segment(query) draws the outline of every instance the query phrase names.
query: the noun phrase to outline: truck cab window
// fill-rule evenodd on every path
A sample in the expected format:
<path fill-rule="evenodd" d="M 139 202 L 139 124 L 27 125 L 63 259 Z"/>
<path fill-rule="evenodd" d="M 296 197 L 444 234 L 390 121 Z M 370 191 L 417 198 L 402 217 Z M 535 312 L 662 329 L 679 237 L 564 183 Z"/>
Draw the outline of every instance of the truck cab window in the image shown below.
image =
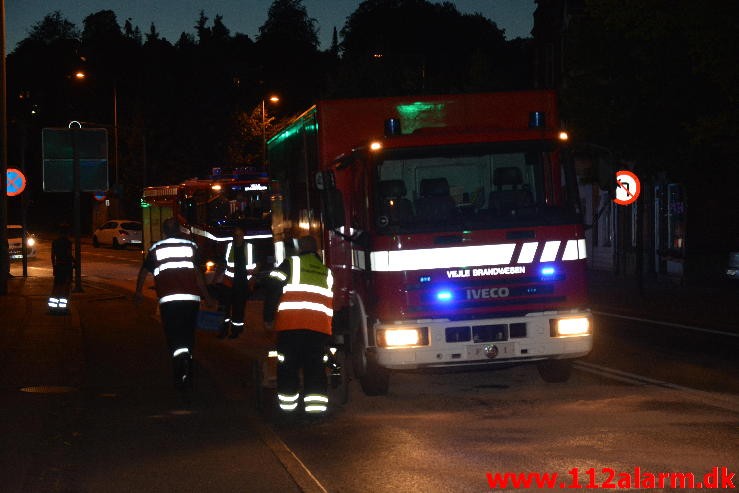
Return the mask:
<path fill-rule="evenodd" d="M 543 167 L 548 164 L 545 157 L 548 148 L 537 141 L 504 147 L 491 146 L 475 148 L 465 147 L 426 148 L 422 151 L 387 152 L 378 167 L 375 190 L 378 229 L 381 234 L 402 231 L 441 231 L 463 227 L 467 229 L 482 229 L 499 226 L 508 227 L 517 221 L 530 225 L 534 223 L 546 223 L 559 204 L 546 203 Z"/>

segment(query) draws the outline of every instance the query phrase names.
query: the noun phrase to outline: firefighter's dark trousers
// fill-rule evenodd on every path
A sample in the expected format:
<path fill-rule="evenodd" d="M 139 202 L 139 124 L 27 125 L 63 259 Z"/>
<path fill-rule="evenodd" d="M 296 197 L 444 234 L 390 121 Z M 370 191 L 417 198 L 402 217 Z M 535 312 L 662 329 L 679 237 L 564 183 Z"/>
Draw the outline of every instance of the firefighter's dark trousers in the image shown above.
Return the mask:
<path fill-rule="evenodd" d="M 54 281 L 51 294 L 48 301 L 48 305 L 50 312 L 66 313 L 68 309 L 69 300 L 71 289 L 72 274 L 74 265 L 71 263 L 57 263 L 53 268 Z"/>
<path fill-rule="evenodd" d="M 291 412 L 297 410 L 300 404 L 301 391 L 300 386 L 300 369 L 303 373 L 303 408 L 306 413 L 322 413 L 326 411 L 328 402 L 326 368 L 324 358 L 329 336 L 319 332 L 304 329 L 300 330 L 279 331 L 277 335 L 277 350 L 278 354 L 277 383 L 278 403 L 281 410 L 285 412 Z"/>
<path fill-rule="evenodd" d="M 249 296 L 249 288 L 246 281 L 242 282 L 236 281 L 232 287 L 226 288 L 223 301 L 227 321 L 230 321 L 232 335 L 238 335 L 245 328 L 244 324 L 245 306 Z"/>
<path fill-rule="evenodd" d="M 173 359 L 175 378 L 176 382 L 182 382 L 184 377 L 190 377 L 190 375 L 184 375 L 181 373 L 190 371 L 192 365 L 182 365 L 184 359 L 191 360 L 194 343 L 198 312 L 200 304 L 196 301 L 170 301 L 159 304 L 161 319 L 170 354 Z"/>

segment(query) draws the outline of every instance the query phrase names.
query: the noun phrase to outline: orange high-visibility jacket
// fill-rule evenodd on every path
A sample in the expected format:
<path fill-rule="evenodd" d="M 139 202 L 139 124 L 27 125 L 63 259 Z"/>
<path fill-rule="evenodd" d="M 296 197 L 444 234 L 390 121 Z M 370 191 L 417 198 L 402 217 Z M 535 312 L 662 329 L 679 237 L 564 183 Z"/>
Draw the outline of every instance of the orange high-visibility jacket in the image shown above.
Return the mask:
<path fill-rule="evenodd" d="M 330 269 L 324 265 L 316 254 L 310 253 L 288 258 L 291 273 L 287 274 L 279 270 L 273 270 L 269 275 L 286 283 L 283 287 L 282 294 L 280 298 L 274 325 L 274 329 L 278 331 L 304 329 L 312 330 L 330 335 L 333 315 L 333 277 Z"/>

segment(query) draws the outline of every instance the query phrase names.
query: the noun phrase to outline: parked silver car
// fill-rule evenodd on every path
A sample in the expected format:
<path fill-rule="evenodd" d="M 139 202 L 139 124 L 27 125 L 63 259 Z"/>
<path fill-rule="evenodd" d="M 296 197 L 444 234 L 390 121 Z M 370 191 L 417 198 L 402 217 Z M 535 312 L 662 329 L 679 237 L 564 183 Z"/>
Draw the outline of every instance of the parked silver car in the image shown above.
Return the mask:
<path fill-rule="evenodd" d="M 142 242 L 142 223 L 134 220 L 118 219 L 120 220 L 109 220 L 96 229 L 93 234 L 92 239 L 93 246 L 97 248 L 101 245 L 109 245 L 115 248 L 122 248 L 130 245 L 141 246 Z"/>
<path fill-rule="evenodd" d="M 739 251 L 735 251 L 729 253 L 726 271 L 726 276 L 731 279 L 739 281 Z"/>
<path fill-rule="evenodd" d="M 20 260 L 23 258 L 22 251 L 22 247 L 24 239 L 22 233 L 22 226 L 18 225 L 8 225 L 7 230 L 9 257 L 11 261 L 16 260 Z M 32 258 L 36 256 L 36 241 L 35 237 L 26 231 L 25 240 L 27 251 L 26 249 L 27 258 Z"/>

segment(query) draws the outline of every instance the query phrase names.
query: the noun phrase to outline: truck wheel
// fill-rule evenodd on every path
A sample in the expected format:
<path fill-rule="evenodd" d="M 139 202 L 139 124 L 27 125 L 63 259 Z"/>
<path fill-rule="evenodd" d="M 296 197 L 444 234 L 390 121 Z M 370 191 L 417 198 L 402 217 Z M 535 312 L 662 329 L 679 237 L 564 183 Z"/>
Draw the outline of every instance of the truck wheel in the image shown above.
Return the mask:
<path fill-rule="evenodd" d="M 390 372 L 386 368 L 382 367 L 366 356 L 366 348 L 358 336 L 353 345 L 353 350 L 352 359 L 354 374 L 359 380 L 363 391 L 366 395 L 371 396 L 385 395 L 388 393 Z"/>
<path fill-rule="evenodd" d="M 355 309 L 350 312 L 349 323 L 351 337 L 349 339 L 349 346 L 352 368 L 354 377 L 358 379 L 364 393 L 369 396 L 385 395 L 388 393 L 390 372 L 385 368 L 380 366 L 371 358 L 367 358 L 367 349 L 362 332 L 367 325 L 366 323 L 362 323 L 362 316 L 360 311 Z"/>
<path fill-rule="evenodd" d="M 553 359 L 551 360 L 547 360 L 537 363 L 537 369 L 541 378 L 546 382 L 551 383 L 556 383 L 565 382 L 569 380 L 571 373 L 572 365 L 570 360 L 557 360 Z"/>
<path fill-rule="evenodd" d="M 389 388 L 389 380 L 390 372 L 386 369 L 372 362 L 368 362 L 365 373 L 360 379 L 360 383 L 363 391 L 366 395 L 371 396 L 387 395 Z"/>

